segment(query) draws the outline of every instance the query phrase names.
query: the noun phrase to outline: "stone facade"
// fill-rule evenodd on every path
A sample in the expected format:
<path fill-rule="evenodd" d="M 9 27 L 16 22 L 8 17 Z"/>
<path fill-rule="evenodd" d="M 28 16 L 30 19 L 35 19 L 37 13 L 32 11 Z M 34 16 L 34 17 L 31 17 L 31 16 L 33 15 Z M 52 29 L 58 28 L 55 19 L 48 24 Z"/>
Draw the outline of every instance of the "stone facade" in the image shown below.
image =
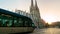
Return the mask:
<path fill-rule="evenodd" d="M 39 28 L 43 27 L 43 23 L 42 25 L 40 14 L 39 9 L 37 5 L 37 1 L 35 0 L 35 5 L 34 7 L 33 0 L 31 0 L 30 12 L 31 13 L 27 13 L 26 11 L 19 10 L 15 10 L 15 12 L 21 15 L 27 16 L 28 17 L 32 19 L 34 24 L 36 24 L 34 25 L 38 27 L 37 28 L 41 27 Z"/>
<path fill-rule="evenodd" d="M 33 4 L 33 0 L 31 0 L 30 12 L 32 16 L 34 22 L 37 27 L 41 27 L 42 25 L 40 14 L 39 9 L 37 5 L 37 1 L 35 0 L 35 5 Z"/>

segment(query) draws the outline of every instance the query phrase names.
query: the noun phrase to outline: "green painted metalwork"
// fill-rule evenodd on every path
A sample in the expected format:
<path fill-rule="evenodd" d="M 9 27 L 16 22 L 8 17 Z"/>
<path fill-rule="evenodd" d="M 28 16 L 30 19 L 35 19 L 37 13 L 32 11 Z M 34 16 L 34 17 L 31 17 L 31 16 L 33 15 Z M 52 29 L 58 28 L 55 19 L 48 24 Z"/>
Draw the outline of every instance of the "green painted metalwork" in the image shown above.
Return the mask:
<path fill-rule="evenodd" d="M 1 14 L 0 12 L 0 27 L 30 27 L 35 25 L 33 24 L 32 20 L 28 19 L 30 18 L 22 17 L 16 17 L 6 14 Z"/>

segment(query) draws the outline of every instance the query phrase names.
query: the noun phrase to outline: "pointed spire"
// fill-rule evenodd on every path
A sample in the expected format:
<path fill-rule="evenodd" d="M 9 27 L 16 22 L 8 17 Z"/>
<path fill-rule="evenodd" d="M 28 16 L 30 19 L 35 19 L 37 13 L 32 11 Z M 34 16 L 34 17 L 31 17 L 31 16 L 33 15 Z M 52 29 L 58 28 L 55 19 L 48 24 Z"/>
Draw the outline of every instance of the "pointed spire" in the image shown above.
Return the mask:
<path fill-rule="evenodd" d="M 33 6 L 33 0 L 31 0 L 31 6 Z"/>
<path fill-rule="evenodd" d="M 39 12 L 38 4 L 37 6 L 37 1 L 35 0 L 35 10 L 36 8 Z"/>
<path fill-rule="evenodd" d="M 35 0 L 35 7 L 37 7 L 37 1 Z"/>

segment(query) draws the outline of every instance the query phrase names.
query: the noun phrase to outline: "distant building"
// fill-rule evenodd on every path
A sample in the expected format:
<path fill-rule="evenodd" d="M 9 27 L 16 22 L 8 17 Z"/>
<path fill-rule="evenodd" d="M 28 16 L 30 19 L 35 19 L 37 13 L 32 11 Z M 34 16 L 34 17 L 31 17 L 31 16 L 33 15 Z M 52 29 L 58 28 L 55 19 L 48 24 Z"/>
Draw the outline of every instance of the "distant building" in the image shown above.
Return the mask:
<path fill-rule="evenodd" d="M 23 15 L 27 15 L 25 14 L 27 13 L 21 10 L 17 10 L 16 8 L 15 13 Z"/>
<path fill-rule="evenodd" d="M 58 22 L 53 22 L 52 25 L 56 27 L 56 26 L 60 28 L 60 21 L 56 21 Z"/>
<path fill-rule="evenodd" d="M 40 14 L 39 9 L 37 5 L 37 1 L 35 0 L 35 5 L 34 7 L 33 0 L 31 0 L 30 12 L 32 16 L 34 22 L 36 26 L 41 28 L 43 24 L 42 25 Z"/>
<path fill-rule="evenodd" d="M 35 7 L 33 4 L 33 0 L 31 0 L 30 12 L 31 13 L 27 13 L 26 11 L 19 10 L 15 10 L 15 13 L 26 16 L 32 19 L 35 25 L 35 27 L 36 25 L 38 29 L 39 27 L 42 28 L 43 26 L 43 22 L 42 24 L 41 19 L 39 9 L 37 5 L 37 1 L 35 0 Z"/>
<path fill-rule="evenodd" d="M 23 15 L 32 19 L 32 15 L 31 14 L 26 12 L 26 11 L 19 10 L 15 10 L 15 13 L 22 15 Z"/>

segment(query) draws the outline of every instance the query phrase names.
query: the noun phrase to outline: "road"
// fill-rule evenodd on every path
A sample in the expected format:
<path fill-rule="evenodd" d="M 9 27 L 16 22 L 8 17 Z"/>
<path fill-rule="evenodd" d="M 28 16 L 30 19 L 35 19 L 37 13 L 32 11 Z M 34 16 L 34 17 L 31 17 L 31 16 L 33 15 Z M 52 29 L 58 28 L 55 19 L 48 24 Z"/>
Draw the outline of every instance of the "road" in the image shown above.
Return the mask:
<path fill-rule="evenodd" d="M 60 28 L 45 28 L 43 29 L 35 29 L 33 33 L 28 33 L 31 34 L 60 34 Z"/>

